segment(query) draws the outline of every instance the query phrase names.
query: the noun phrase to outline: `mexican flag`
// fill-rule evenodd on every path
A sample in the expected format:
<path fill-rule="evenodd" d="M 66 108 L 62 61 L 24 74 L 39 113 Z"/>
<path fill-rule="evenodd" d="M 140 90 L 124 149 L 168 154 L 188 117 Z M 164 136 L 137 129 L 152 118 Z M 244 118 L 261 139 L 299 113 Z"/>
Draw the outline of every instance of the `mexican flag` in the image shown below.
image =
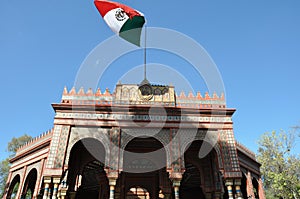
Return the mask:
<path fill-rule="evenodd" d="M 140 12 L 129 7 L 125 5 L 115 2 L 103 0 L 95 0 L 94 2 L 96 7 L 106 23 L 111 28 L 113 32 L 117 33 L 121 37 L 126 40 L 138 46 L 140 46 L 140 41 L 141 31 L 145 21 L 144 15 Z"/>

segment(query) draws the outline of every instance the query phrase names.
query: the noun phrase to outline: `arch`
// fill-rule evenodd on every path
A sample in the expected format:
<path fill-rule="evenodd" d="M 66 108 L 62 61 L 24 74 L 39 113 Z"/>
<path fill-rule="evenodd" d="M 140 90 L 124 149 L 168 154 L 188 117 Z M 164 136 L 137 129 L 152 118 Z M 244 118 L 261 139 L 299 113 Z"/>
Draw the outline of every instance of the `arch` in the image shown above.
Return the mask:
<path fill-rule="evenodd" d="M 248 198 L 247 191 L 247 177 L 246 173 L 242 171 L 241 187 L 241 191 L 243 196 L 243 198 Z"/>
<path fill-rule="evenodd" d="M 31 169 L 27 176 L 24 184 L 23 189 L 21 196 L 21 198 L 33 198 L 34 196 L 34 192 L 36 187 L 37 177 L 38 173 L 36 168 L 32 168 L 34 169 Z"/>
<path fill-rule="evenodd" d="M 159 198 L 160 187 L 163 187 L 162 182 L 168 182 L 168 175 L 166 169 L 166 152 L 162 143 L 158 139 L 151 137 L 136 137 L 131 139 L 124 148 L 123 165 L 123 170 L 117 182 L 118 192 L 117 190 L 116 194 L 120 195 L 120 198 L 125 199 L 127 194 L 130 189 L 135 187 L 140 188 L 146 189 L 149 194 L 149 198 Z M 164 191 L 171 194 L 171 181 L 168 186 L 169 186 L 169 190 Z M 133 199 L 136 196 L 132 195 Z"/>
<path fill-rule="evenodd" d="M 217 192 L 221 193 L 222 191 L 219 185 L 222 183 L 217 160 L 217 154 L 215 150 L 210 151 L 205 157 L 199 157 L 199 151 L 203 144 L 209 144 L 202 140 L 194 140 L 186 146 L 184 157 L 185 172 L 183 175 L 182 181 L 179 192 L 180 194 L 180 198 L 185 199 L 204 199 L 206 194 L 211 195 L 212 192 Z"/>
<path fill-rule="evenodd" d="M 171 158 L 170 147 L 167 146 L 170 144 L 170 129 L 161 129 L 163 130 L 157 129 L 125 129 L 127 130 L 122 130 L 121 143 L 120 163 L 121 164 L 123 164 L 124 154 L 125 149 L 129 142 L 130 142 L 141 133 L 142 130 L 143 132 L 144 135 L 149 135 L 153 136 L 150 138 L 153 138 L 162 144 L 161 149 L 163 145 L 166 153 L 166 163 L 167 165 L 171 165 L 172 161 Z M 126 133 L 129 132 L 130 132 L 130 134 Z M 119 166 L 122 167 L 122 165 Z M 154 137 L 155 135 L 155 139 Z"/>
<path fill-rule="evenodd" d="M 136 88 L 131 88 L 129 92 L 129 99 L 135 99 L 137 96 L 137 92 Z"/>
<path fill-rule="evenodd" d="M 166 152 L 164 146 L 160 141 L 155 138 L 151 137 L 147 138 L 141 137 L 137 137 L 128 142 L 126 146 L 124 151 L 123 168 L 126 172 L 138 173 L 142 173 L 155 171 L 166 167 Z"/>
<path fill-rule="evenodd" d="M 217 131 L 211 131 L 198 129 L 195 136 L 195 129 L 190 130 L 188 129 L 183 129 L 185 130 L 181 130 L 183 135 L 181 137 L 181 154 L 184 154 L 191 144 L 195 141 L 203 141 L 207 139 L 209 140 L 210 139 L 205 137 L 210 137 L 206 134 L 208 133 L 214 133 L 214 134 L 210 136 L 213 138 L 221 132 Z M 219 168 L 223 168 L 223 161 L 219 144 L 218 145 L 218 141 L 212 148 L 216 154 L 216 155 L 218 162 L 218 166 Z M 209 144 L 208 141 L 207 144 Z"/>
<path fill-rule="evenodd" d="M 69 187 L 69 192 L 76 192 L 76 199 L 84 199 L 84 198 L 97 199 L 99 198 L 108 199 L 109 195 L 109 189 L 108 180 L 104 168 L 106 153 L 103 144 L 96 139 L 92 138 L 85 138 L 80 140 L 74 144 L 71 150 L 70 155 L 68 172 L 67 183 Z"/>
<path fill-rule="evenodd" d="M 18 174 L 16 175 L 15 175 L 9 186 L 9 187 L 6 198 L 8 199 L 15 198 L 19 188 L 20 184 L 20 175 Z"/>
<path fill-rule="evenodd" d="M 255 198 L 259 198 L 259 191 L 258 187 L 259 183 L 258 185 L 258 181 L 254 176 L 252 179 L 253 191 Z"/>
<path fill-rule="evenodd" d="M 106 157 L 108 157 L 109 149 L 109 142 L 110 144 L 109 135 L 109 130 L 111 129 L 97 128 L 96 128 L 76 127 L 72 127 L 71 132 L 70 140 L 68 146 L 67 152 L 66 154 L 65 165 L 68 165 L 70 157 L 71 151 L 76 143 L 77 143 L 81 140 L 88 139 L 94 139 L 98 141 L 103 145 L 105 149 L 105 153 Z"/>

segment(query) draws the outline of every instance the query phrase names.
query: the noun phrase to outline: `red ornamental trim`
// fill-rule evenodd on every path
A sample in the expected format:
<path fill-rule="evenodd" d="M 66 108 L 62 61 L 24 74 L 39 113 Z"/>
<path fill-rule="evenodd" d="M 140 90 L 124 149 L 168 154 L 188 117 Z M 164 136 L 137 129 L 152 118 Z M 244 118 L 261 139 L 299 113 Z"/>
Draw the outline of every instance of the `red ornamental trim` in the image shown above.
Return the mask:
<path fill-rule="evenodd" d="M 96 7 L 103 18 L 106 14 L 106 13 L 113 9 L 118 8 L 120 8 L 124 10 L 124 11 L 129 17 L 131 19 L 135 16 L 141 16 L 141 14 L 137 11 L 130 7 L 123 4 L 117 3 L 118 2 L 107 1 L 99 0 L 95 0 L 94 3 Z"/>

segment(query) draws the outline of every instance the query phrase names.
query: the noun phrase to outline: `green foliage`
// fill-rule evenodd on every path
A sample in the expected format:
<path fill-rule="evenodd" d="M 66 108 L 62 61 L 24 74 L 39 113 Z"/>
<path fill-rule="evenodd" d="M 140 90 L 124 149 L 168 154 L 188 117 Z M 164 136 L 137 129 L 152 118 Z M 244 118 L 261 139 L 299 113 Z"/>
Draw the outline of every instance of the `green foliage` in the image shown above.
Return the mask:
<path fill-rule="evenodd" d="M 295 141 L 295 137 L 294 132 L 283 132 L 277 133 L 274 131 L 271 133 L 266 133 L 262 135 L 259 141 L 259 147 L 257 159 L 262 164 L 261 169 L 267 194 L 267 198 L 279 198 L 281 197 L 285 199 L 300 199 L 300 156 L 292 153 L 292 149 L 294 148 Z"/>
<path fill-rule="evenodd" d="M 2 196 L 6 183 L 8 175 L 9 169 L 9 161 L 10 160 L 6 159 L 0 162 L 0 197 Z"/>
<path fill-rule="evenodd" d="M 26 134 L 22 136 L 17 138 L 13 137 L 11 141 L 9 142 L 7 146 L 7 150 L 9 153 L 10 157 L 13 157 L 15 154 L 18 148 L 23 145 L 27 142 L 32 139 L 32 137 Z"/>
<path fill-rule="evenodd" d="M 8 158 L 0 162 L 0 198 L 2 198 L 2 196 L 5 190 L 4 190 L 5 188 L 8 175 L 10 166 L 9 161 L 9 159 L 10 157 L 11 158 L 15 155 L 18 148 L 33 138 L 31 137 L 26 134 L 18 138 L 12 138 L 12 140 L 8 143 L 7 148 L 7 150 L 9 153 L 9 158 Z"/>

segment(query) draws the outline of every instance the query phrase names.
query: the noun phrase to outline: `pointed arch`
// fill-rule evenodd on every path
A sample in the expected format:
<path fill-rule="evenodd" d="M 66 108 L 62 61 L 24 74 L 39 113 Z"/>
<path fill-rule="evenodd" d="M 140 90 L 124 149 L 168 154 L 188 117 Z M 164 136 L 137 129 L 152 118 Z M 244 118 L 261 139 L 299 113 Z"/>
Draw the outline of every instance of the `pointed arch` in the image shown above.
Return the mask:
<path fill-rule="evenodd" d="M 21 198 L 33 198 L 36 187 L 37 177 L 38 177 L 38 173 L 36 168 L 34 168 L 30 170 L 26 178 L 21 195 Z"/>
<path fill-rule="evenodd" d="M 15 175 L 9 186 L 9 187 L 6 198 L 8 199 L 15 198 L 19 188 L 20 184 L 20 175 L 18 174 L 16 175 Z"/>
<path fill-rule="evenodd" d="M 85 138 L 76 142 L 73 146 L 70 153 L 67 183 L 69 187 L 69 192 L 76 192 L 76 199 L 82 199 L 86 198 L 95 199 L 99 198 L 99 196 L 104 199 L 108 199 L 109 193 L 109 189 L 108 180 L 104 169 L 106 152 L 105 153 L 105 148 L 102 143 L 98 140 L 94 138 Z"/>

